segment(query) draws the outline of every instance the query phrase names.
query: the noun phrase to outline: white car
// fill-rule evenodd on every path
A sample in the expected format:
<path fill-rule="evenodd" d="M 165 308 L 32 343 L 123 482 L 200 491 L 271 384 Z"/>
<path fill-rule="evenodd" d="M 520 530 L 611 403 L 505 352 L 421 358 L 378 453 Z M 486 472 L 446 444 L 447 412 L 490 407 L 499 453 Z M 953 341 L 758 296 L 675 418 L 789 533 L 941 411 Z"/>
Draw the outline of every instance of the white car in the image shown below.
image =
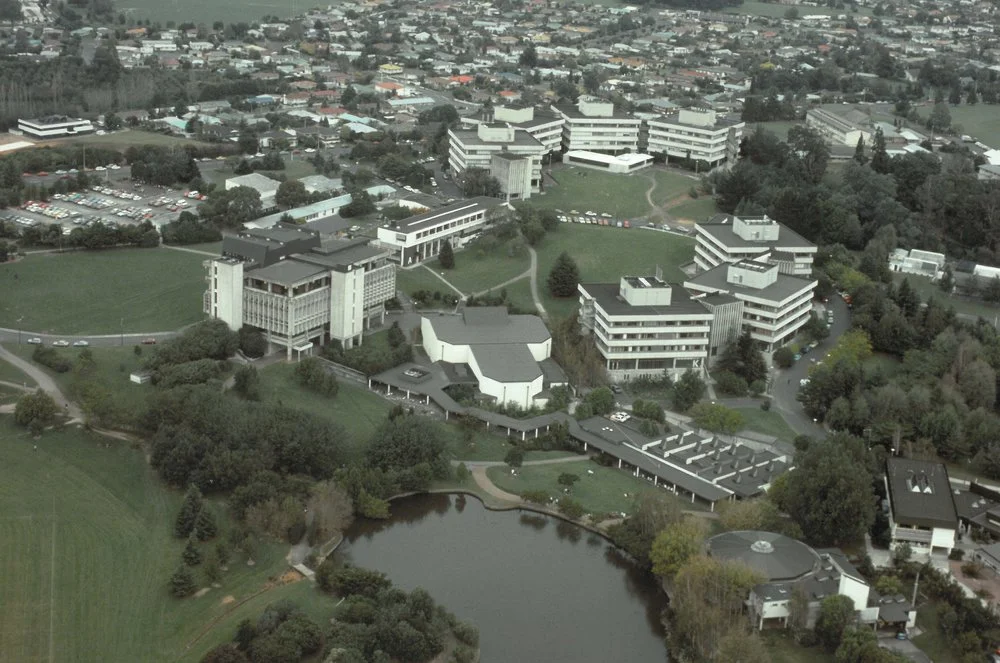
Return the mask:
<path fill-rule="evenodd" d="M 90 343 L 86 340 L 81 340 L 74 341 L 73 346 L 76 347 L 88 347 Z"/>
<path fill-rule="evenodd" d="M 108 166 L 108 168 L 112 170 L 118 170 L 121 168 L 120 166 L 116 164 L 113 164 Z"/>
<path fill-rule="evenodd" d="M 317 151 L 313 148 L 306 148 L 304 151 L 307 153 L 314 153 Z"/>
<path fill-rule="evenodd" d="M 34 345 L 38 345 L 42 344 L 42 342 L 41 338 L 36 337 L 32 337 L 32 338 L 27 339 L 27 343 L 30 344 Z"/>
<path fill-rule="evenodd" d="M 800 387 L 804 387 L 808 385 L 810 383 L 810 379 L 808 378 L 804 378 L 800 380 Z"/>
<path fill-rule="evenodd" d="M 57 347 L 67 347 L 71 344 L 68 341 L 64 340 L 57 340 L 52 343 L 52 346 Z"/>
<path fill-rule="evenodd" d="M 98 166 L 94 169 L 97 171 L 106 171 L 106 168 L 103 166 Z"/>

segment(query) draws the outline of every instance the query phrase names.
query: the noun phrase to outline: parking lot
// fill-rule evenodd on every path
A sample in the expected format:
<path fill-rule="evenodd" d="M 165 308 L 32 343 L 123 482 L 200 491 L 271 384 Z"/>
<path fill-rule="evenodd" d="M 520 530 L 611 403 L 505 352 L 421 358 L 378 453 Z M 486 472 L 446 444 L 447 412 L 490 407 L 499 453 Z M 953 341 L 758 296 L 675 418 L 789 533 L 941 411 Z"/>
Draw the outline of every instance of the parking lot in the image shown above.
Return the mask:
<path fill-rule="evenodd" d="M 67 194 L 53 194 L 48 201 L 27 201 L 17 211 L 9 211 L 0 218 L 14 222 L 23 227 L 57 223 L 62 226 L 64 234 L 69 234 L 73 228 L 99 222 L 118 225 L 137 224 L 149 219 L 157 227 L 176 219 L 180 212 L 186 209 L 193 211 L 199 200 L 205 198 L 194 192 L 178 191 L 163 187 L 144 185 L 118 180 L 95 185 L 86 190 Z"/>

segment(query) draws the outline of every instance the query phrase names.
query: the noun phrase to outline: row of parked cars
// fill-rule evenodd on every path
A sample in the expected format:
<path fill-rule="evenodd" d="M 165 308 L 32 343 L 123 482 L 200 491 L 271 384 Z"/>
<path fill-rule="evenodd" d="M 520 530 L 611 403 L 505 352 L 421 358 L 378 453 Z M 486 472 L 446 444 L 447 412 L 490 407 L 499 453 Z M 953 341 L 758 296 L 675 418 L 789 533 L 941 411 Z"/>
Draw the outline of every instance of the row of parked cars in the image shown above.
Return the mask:
<path fill-rule="evenodd" d="M 631 224 L 629 220 L 621 219 L 616 219 L 610 214 L 605 213 L 599 214 L 592 211 L 588 211 L 581 214 L 575 210 L 571 210 L 568 214 L 564 213 L 560 210 L 556 210 L 558 214 L 559 221 L 565 223 L 575 223 L 613 227 L 624 228 L 632 228 Z"/>
<path fill-rule="evenodd" d="M 22 209 L 29 212 L 42 215 L 55 220 L 62 220 L 80 216 L 81 213 L 46 202 L 29 200 L 22 205 Z"/>
<path fill-rule="evenodd" d="M 95 185 L 91 187 L 91 191 L 120 199 L 137 201 L 142 200 L 142 197 L 137 194 L 107 187 L 104 187 Z"/>
<path fill-rule="evenodd" d="M 52 347 L 68 347 L 71 345 L 69 341 L 63 340 L 57 340 L 52 342 Z M 86 347 L 90 345 L 87 340 L 80 339 L 72 343 L 72 346 L 77 347 Z M 37 337 L 27 339 L 27 344 L 40 345 L 43 343 L 41 338 Z"/>
<path fill-rule="evenodd" d="M 88 195 L 81 192 L 75 192 L 68 194 L 53 194 L 53 199 L 65 201 L 91 209 L 98 210 L 102 210 L 111 207 L 111 203 L 107 200 L 98 196 Z"/>

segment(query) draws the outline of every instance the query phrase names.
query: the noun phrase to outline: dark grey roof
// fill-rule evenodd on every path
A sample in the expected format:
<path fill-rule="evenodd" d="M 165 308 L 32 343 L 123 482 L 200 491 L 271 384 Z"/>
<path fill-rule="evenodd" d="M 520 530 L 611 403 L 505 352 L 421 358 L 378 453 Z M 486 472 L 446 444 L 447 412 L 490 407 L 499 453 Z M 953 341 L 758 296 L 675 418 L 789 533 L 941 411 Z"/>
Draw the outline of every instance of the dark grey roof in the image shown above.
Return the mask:
<path fill-rule="evenodd" d="M 998 503 L 981 495 L 972 492 L 967 490 L 953 490 L 953 499 L 958 517 L 962 521 L 971 521 L 997 507 Z"/>
<path fill-rule="evenodd" d="M 669 306 L 634 306 L 630 304 L 621 297 L 619 284 L 613 283 L 586 283 L 579 286 L 589 295 L 610 315 L 680 315 L 689 316 L 695 314 L 704 315 L 706 319 L 712 319 L 712 313 L 700 302 L 694 299 L 680 285 L 672 284 L 671 293 L 671 302 Z"/>
<path fill-rule="evenodd" d="M 732 248 L 743 248 L 770 247 L 801 250 L 809 248 L 816 249 L 816 245 L 782 224 L 778 223 L 779 229 L 778 239 L 774 241 L 759 241 L 745 240 L 734 233 L 732 229 L 734 216 L 727 214 L 717 214 L 704 223 L 699 223 L 695 226 L 710 234 L 724 246 Z"/>
<path fill-rule="evenodd" d="M 471 307 L 466 309 L 462 316 L 429 316 L 428 319 L 438 339 L 456 345 L 543 343 L 551 338 L 549 332 L 539 317 L 531 315 L 507 315 L 506 309 L 499 307 Z"/>
<path fill-rule="evenodd" d="M 515 128 L 513 141 L 497 140 L 485 140 L 479 136 L 478 131 L 466 131 L 454 130 L 451 132 L 458 141 L 465 145 L 471 146 L 482 145 L 501 145 L 534 146 L 541 147 L 540 141 L 523 129 Z M 506 126 L 505 122 L 499 126 Z"/>
<path fill-rule="evenodd" d="M 889 458 L 886 462 L 886 474 L 893 517 L 896 523 L 905 526 L 936 527 L 951 529 L 958 529 L 958 517 L 946 468 L 942 463 L 899 458 Z"/>
<path fill-rule="evenodd" d="M 763 288 L 755 288 L 744 285 L 729 283 L 727 279 L 730 263 L 724 263 L 691 278 L 684 283 L 685 287 L 697 290 L 707 289 L 714 291 L 722 291 L 735 295 L 742 295 L 779 303 L 784 301 L 803 290 L 816 284 L 815 280 L 779 273 L 774 283 Z"/>
<path fill-rule="evenodd" d="M 642 120 L 629 114 L 621 112 L 616 108 L 611 116 L 589 116 L 581 112 L 577 106 L 566 104 L 560 104 L 553 106 L 556 110 L 571 119 L 594 120 L 628 120 L 635 121 L 638 125 Z"/>
<path fill-rule="evenodd" d="M 708 551 L 711 556 L 722 560 L 742 562 L 759 572 L 769 581 L 785 581 L 797 579 L 812 571 L 820 562 L 819 555 L 805 543 L 777 533 L 751 530 L 725 532 L 708 540 Z"/>
<path fill-rule="evenodd" d="M 667 113 L 650 120 L 650 124 L 662 123 L 705 130 L 714 130 L 719 128 L 730 127 L 743 123 L 742 119 L 735 117 L 730 117 L 717 115 L 713 124 L 709 125 L 681 122 L 679 118 L 679 110 Z"/>
<path fill-rule="evenodd" d="M 254 269 L 247 272 L 247 276 L 287 286 L 291 286 L 314 277 L 324 274 L 327 270 L 320 266 L 292 259 L 286 259 L 261 268 Z"/>
<path fill-rule="evenodd" d="M 320 247 L 314 248 L 309 253 L 295 254 L 294 259 L 335 268 L 361 264 L 372 260 L 380 256 L 388 256 L 389 250 L 372 245 L 368 239 L 364 238 L 349 240 L 338 240 L 332 239 L 324 241 Z"/>
<path fill-rule="evenodd" d="M 530 382 L 543 375 L 541 368 L 525 344 L 478 344 L 471 347 L 471 351 L 483 375 L 502 383 L 517 383 Z"/>

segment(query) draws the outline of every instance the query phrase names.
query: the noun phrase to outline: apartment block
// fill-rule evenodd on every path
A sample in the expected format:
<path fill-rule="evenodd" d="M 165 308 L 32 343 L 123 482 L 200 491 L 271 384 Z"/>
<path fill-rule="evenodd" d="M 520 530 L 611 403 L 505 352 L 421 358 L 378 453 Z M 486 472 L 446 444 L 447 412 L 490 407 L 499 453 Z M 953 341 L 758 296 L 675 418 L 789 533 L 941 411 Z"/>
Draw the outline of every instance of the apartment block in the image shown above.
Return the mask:
<path fill-rule="evenodd" d="M 605 153 L 615 155 L 627 152 L 638 152 L 639 136 L 642 121 L 638 118 L 615 110 L 611 102 L 588 99 L 582 99 L 575 105 L 565 105 L 553 106 L 553 110 L 564 122 L 562 129 L 562 151 L 579 151 Z"/>
<path fill-rule="evenodd" d="M 720 117 L 712 110 L 680 109 L 678 112 L 646 120 L 648 131 L 648 144 L 645 151 L 654 154 L 666 154 L 668 162 L 672 159 L 688 159 L 707 162 L 710 167 L 735 160 L 746 123 L 741 121 Z"/>
<path fill-rule="evenodd" d="M 708 270 L 723 264 L 751 260 L 776 263 L 783 274 L 806 276 L 811 275 L 813 259 L 817 251 L 817 246 L 781 224 L 765 215 L 752 217 L 737 217 L 732 215 L 718 214 L 705 223 L 696 224 L 695 262 L 699 269 Z"/>
<path fill-rule="evenodd" d="M 486 197 L 481 197 L 466 200 L 380 227 L 377 232 L 379 245 L 389 250 L 389 259 L 405 267 L 415 266 L 426 260 L 436 257 L 440 252 L 443 242 L 448 241 L 454 249 L 460 249 L 478 236 L 480 231 L 496 217 L 511 209 L 508 205 L 497 199 Z"/>
<path fill-rule="evenodd" d="M 542 158 L 546 151 L 542 143 L 526 131 L 504 122 L 495 122 L 487 124 L 479 124 L 473 131 L 449 130 L 449 165 L 457 180 L 467 169 L 480 168 L 489 172 L 500 182 L 502 195 L 506 200 L 525 199 L 540 191 Z"/>

